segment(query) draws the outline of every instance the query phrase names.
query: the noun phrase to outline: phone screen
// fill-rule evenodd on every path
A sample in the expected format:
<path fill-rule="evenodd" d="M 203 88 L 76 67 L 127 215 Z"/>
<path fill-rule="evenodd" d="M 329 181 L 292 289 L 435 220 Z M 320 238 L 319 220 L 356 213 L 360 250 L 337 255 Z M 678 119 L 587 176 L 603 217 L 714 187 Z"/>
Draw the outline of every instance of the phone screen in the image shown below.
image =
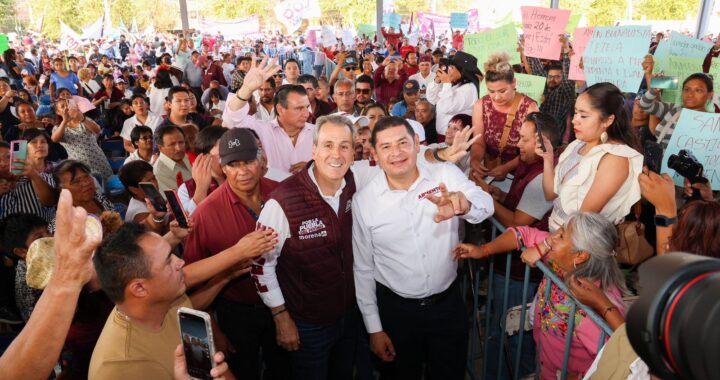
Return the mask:
<path fill-rule="evenodd" d="M 543 137 L 541 128 L 536 122 L 536 129 L 537 137 L 540 143 L 541 150 L 544 152 L 548 152 L 547 151 Z"/>
<path fill-rule="evenodd" d="M 184 228 L 188 228 L 188 224 L 187 217 L 186 213 L 181 203 L 178 198 L 177 193 L 173 190 L 165 190 L 164 192 L 169 204 L 170 204 L 171 210 L 180 227 Z"/>
<path fill-rule="evenodd" d="M 14 174 L 20 174 L 23 170 L 24 165 L 20 163 L 14 163 L 14 160 L 23 160 L 23 161 L 27 159 L 27 140 L 15 140 L 11 142 L 11 158 L 10 156 L 12 172 Z"/>
<path fill-rule="evenodd" d="M 209 327 L 203 318 L 193 314 L 180 312 L 179 317 L 180 331 L 188 374 L 195 379 L 212 379 L 210 372 L 213 367 L 211 354 L 215 350 L 211 348 L 212 341 L 211 336 L 211 332 L 208 332 Z"/>
<path fill-rule="evenodd" d="M 139 186 L 144 192 L 146 197 L 149 198 L 153 206 L 157 211 L 166 213 L 167 209 L 165 200 L 152 183 L 146 182 L 140 182 Z"/>

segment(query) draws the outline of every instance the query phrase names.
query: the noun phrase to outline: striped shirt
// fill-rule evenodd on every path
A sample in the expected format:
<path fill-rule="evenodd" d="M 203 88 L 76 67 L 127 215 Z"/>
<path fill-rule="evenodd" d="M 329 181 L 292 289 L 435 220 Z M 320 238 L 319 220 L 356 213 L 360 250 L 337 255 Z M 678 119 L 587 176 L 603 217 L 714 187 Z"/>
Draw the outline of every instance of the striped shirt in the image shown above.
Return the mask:
<path fill-rule="evenodd" d="M 42 205 L 37 195 L 30 179 L 26 177 L 21 177 L 18 181 L 14 189 L 0 197 L 0 220 L 4 220 L 11 215 L 21 213 L 26 213 L 36 215 L 42 218 L 48 223 L 54 220 L 56 210 L 54 206 L 49 208 Z M 43 172 L 39 174 L 51 187 L 56 188 L 55 182 L 52 176 L 49 172 Z"/>
<path fill-rule="evenodd" d="M 657 94 L 653 93 L 653 91 L 647 91 L 641 98 L 639 102 L 640 108 L 645 112 L 655 116 L 661 119 L 655 130 L 655 137 L 662 140 L 658 141 L 664 149 L 668 146 L 669 142 L 678 120 L 683 106 L 673 103 L 664 102 L 657 100 Z"/>

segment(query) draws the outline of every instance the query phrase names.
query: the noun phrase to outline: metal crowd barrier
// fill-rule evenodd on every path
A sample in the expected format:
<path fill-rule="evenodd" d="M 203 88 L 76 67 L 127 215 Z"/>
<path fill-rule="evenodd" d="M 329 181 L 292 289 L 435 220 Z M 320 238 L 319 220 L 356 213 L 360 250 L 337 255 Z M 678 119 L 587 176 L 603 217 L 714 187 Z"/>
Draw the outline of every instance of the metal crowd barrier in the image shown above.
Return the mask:
<path fill-rule="evenodd" d="M 471 291 L 473 308 L 470 331 L 471 337 L 467 366 L 467 373 L 471 379 L 495 380 L 487 378 L 488 360 L 488 345 L 491 329 L 498 326 L 491 326 L 492 312 L 501 312 L 500 321 L 500 337 L 497 367 L 498 371 L 498 378 L 502 377 L 503 367 L 507 366 L 507 372 L 512 379 L 517 380 L 520 375 L 520 370 L 523 340 L 527 338 L 525 327 L 527 305 L 520 306 L 518 342 L 514 360 L 510 363 L 505 363 L 505 347 L 507 336 L 506 329 L 507 311 L 515 305 L 508 305 L 512 253 L 508 253 L 504 257 L 506 264 L 502 307 L 498 310 L 492 310 L 494 292 L 493 285 L 495 260 L 502 259 L 502 255 L 491 256 L 488 260 L 487 269 L 487 295 L 484 307 L 484 312 L 480 310 L 481 266 L 478 260 L 467 260 L 466 274 L 463 279 L 463 291 Z M 598 350 L 605 344 L 605 338 L 611 335 L 613 331 L 607 324 L 602 317 L 573 297 L 566 285 L 556 274 L 540 260 L 536 265 L 548 280 L 555 284 L 572 299 L 571 311 L 569 315 L 574 316 L 578 307 L 601 328 Z M 568 331 L 564 348 L 564 357 L 560 380 L 566 380 L 570 353 L 570 347 L 575 327 L 575 318 L 571 318 L 568 322 Z M 530 280 L 530 267 L 525 265 L 522 293 L 522 300 L 526 300 L 528 296 Z M 493 217 L 490 221 L 492 225 L 491 235 L 493 240 L 507 229 Z M 480 358 L 482 367 L 479 374 L 475 364 Z M 546 300 L 550 297 L 551 286 L 546 286 Z M 539 372 L 539 362 L 536 362 L 535 369 L 536 377 Z M 514 365 L 511 372 L 510 364 Z M 484 328 L 480 325 L 484 322 Z"/>

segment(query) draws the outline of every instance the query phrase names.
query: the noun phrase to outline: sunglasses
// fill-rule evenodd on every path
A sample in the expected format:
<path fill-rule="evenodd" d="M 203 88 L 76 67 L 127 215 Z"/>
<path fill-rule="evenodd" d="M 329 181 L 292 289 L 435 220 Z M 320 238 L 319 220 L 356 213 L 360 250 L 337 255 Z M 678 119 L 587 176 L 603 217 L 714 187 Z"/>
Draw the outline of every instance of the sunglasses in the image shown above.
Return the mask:
<path fill-rule="evenodd" d="M 371 89 L 356 89 L 356 92 L 360 94 L 369 94 L 371 93 Z"/>
<path fill-rule="evenodd" d="M 281 73 L 277 73 L 272 76 L 276 77 L 281 77 L 284 75 Z"/>
<path fill-rule="evenodd" d="M 357 67 L 352 66 L 348 66 L 343 69 L 346 71 L 353 71 L 357 69 Z"/>

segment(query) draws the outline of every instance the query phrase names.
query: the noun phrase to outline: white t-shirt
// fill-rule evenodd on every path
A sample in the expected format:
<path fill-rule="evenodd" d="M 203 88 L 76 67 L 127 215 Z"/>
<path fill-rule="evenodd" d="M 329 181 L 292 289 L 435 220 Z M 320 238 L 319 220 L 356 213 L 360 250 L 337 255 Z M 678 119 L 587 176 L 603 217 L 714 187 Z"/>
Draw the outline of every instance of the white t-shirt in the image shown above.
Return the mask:
<path fill-rule="evenodd" d="M 125 216 L 125 222 L 133 222 L 136 215 L 142 213 L 147 213 L 149 212 L 146 204 L 134 198 L 131 198 Z"/>

